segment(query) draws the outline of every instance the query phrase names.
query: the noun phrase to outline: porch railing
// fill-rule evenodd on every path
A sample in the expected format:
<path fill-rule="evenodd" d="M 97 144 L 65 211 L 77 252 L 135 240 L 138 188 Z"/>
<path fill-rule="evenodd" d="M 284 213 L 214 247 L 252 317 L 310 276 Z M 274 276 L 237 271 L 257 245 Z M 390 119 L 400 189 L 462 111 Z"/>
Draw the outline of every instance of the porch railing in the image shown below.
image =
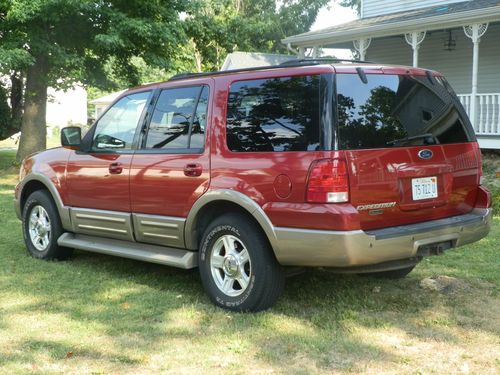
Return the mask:
<path fill-rule="evenodd" d="M 477 94 L 476 101 L 476 119 L 474 127 L 476 134 L 481 135 L 500 135 L 500 93 L 490 93 L 488 94 Z M 471 94 L 460 94 L 458 96 L 467 113 L 470 115 L 471 98 Z"/>

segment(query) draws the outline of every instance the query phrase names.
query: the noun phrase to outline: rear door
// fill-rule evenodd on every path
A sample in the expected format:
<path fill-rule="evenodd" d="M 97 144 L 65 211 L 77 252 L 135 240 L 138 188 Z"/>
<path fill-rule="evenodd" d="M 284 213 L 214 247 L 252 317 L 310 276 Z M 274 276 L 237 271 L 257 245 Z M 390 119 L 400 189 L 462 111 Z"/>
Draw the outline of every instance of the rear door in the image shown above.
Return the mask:
<path fill-rule="evenodd" d="M 133 156 L 130 178 L 131 206 L 133 214 L 135 233 L 137 241 L 177 247 L 184 247 L 184 223 L 191 206 L 207 190 L 210 178 L 209 147 L 205 140 L 207 125 L 210 119 L 209 102 L 211 80 L 204 80 L 195 84 L 191 83 L 187 86 L 166 87 L 160 91 L 140 148 Z"/>
<path fill-rule="evenodd" d="M 442 77 L 427 75 L 412 76 L 408 75 L 381 74 L 366 74 L 366 78 L 359 74 L 337 74 L 338 130 L 339 149 L 346 151 L 349 168 L 351 203 L 360 211 L 362 229 L 372 229 L 418 222 L 467 213 L 472 209 L 479 179 L 479 160 L 477 144 L 470 124 L 455 95 Z"/>

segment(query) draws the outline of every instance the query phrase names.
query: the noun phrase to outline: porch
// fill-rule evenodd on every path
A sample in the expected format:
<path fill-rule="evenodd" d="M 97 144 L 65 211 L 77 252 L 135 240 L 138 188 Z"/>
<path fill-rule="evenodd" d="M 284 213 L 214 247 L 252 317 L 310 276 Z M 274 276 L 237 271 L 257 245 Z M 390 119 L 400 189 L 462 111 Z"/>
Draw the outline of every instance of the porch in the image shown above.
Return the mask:
<path fill-rule="evenodd" d="M 477 94 L 476 97 L 477 105 L 476 103 L 477 116 L 476 120 L 473 124 L 476 135 L 480 143 L 482 148 L 495 149 L 500 149 L 500 93 L 490 93 L 486 94 Z M 459 94 L 458 96 L 468 115 L 471 116 L 471 108 L 472 94 Z"/>
<path fill-rule="evenodd" d="M 439 71 L 444 74 L 458 95 L 460 100 L 471 120 L 481 147 L 500 149 L 500 46 L 500 1 L 484 0 L 475 0 L 440 6 L 361 19 L 330 28 L 289 37 L 282 41 L 301 56 L 320 57 L 324 48 L 348 48 L 354 50 L 359 59 L 384 64 L 396 64 L 417 66 Z"/>

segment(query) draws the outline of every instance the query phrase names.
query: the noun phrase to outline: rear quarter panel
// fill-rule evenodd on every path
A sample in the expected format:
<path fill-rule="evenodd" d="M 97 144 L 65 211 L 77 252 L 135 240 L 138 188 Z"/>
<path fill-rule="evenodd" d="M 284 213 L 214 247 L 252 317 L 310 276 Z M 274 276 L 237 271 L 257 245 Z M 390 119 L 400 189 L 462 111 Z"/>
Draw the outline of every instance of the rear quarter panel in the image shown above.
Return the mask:
<path fill-rule="evenodd" d="M 316 74 L 334 73 L 333 67 L 320 66 L 292 68 L 285 70 L 269 70 L 256 73 L 248 73 L 223 76 L 216 79 L 216 94 L 213 109 L 213 120 L 211 134 L 211 177 L 210 190 L 231 189 L 242 193 L 249 197 L 262 207 L 272 222 L 276 226 L 311 228 L 322 229 L 356 227 L 355 212 L 350 204 L 340 205 L 325 205 L 305 204 L 305 199 L 307 180 L 310 165 L 314 160 L 340 156 L 335 152 L 328 151 L 304 152 L 295 151 L 283 152 L 233 152 L 228 149 L 226 141 L 226 122 L 227 102 L 230 86 L 234 82 L 244 80 L 258 79 Z M 289 193 L 282 193 L 288 189 L 285 185 L 289 185 Z"/>

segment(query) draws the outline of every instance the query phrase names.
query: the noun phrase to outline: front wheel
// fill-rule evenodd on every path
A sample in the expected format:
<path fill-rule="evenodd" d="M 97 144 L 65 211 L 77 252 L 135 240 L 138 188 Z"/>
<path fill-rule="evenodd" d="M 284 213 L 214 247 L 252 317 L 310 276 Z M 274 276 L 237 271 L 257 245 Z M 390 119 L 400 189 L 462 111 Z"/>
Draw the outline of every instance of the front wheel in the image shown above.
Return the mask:
<path fill-rule="evenodd" d="M 203 237 L 199 254 L 199 271 L 203 285 L 211 299 L 216 305 L 232 311 L 260 311 L 271 307 L 276 301 L 283 290 L 285 275 L 283 269 L 276 260 L 266 237 L 253 221 L 240 214 L 226 214 L 216 219 L 206 230 Z"/>
<path fill-rule="evenodd" d="M 32 257 L 46 260 L 57 259 L 61 260 L 69 258 L 72 254 L 72 249 L 62 247 L 57 244 L 57 240 L 63 232 L 63 230 L 57 209 L 50 195 L 47 191 L 39 190 L 31 194 L 28 198 L 23 208 L 23 233 L 25 242 L 29 253 Z"/>

